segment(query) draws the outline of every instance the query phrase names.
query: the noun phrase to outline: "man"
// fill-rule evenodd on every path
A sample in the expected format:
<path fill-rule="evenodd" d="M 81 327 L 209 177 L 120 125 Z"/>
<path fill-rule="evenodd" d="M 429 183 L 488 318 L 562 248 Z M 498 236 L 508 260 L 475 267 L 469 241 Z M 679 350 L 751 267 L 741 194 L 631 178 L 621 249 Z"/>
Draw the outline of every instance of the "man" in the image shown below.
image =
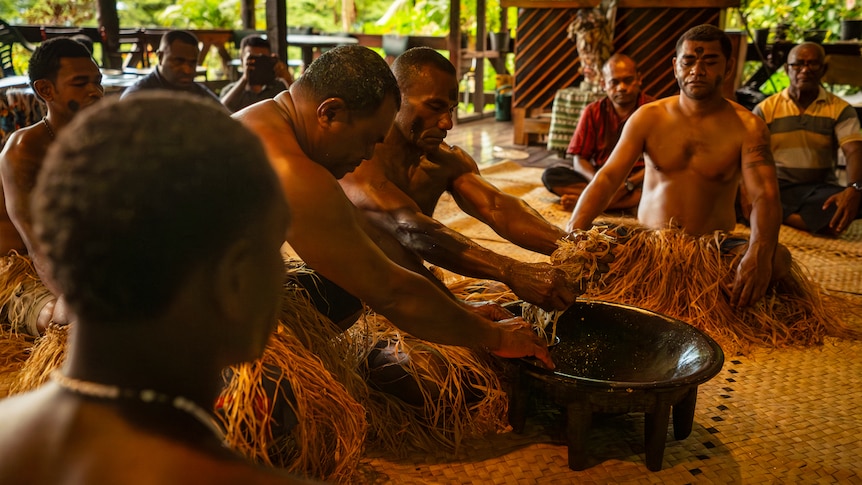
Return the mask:
<path fill-rule="evenodd" d="M 469 310 L 422 274 L 429 273 L 394 240 L 369 225 L 345 195 L 337 180 L 353 170 L 364 160 L 371 158 L 375 147 L 387 135 L 400 104 L 400 93 L 395 79 L 384 60 L 371 50 L 360 46 L 341 46 L 322 54 L 285 93 L 242 110 L 234 115 L 261 138 L 293 211 L 294 221 L 286 234 L 286 240 L 301 259 L 318 273 L 388 318 L 401 329 L 418 338 L 440 343 L 488 350 L 503 357 L 535 355 L 552 368 L 547 349 L 523 322 L 495 323 Z M 346 327 L 354 322 L 348 318 L 339 322 Z"/>
<path fill-rule="evenodd" d="M 565 272 L 546 263 L 528 264 L 494 253 L 433 219 L 432 215 L 441 195 L 448 190 L 463 210 L 491 227 L 502 236 L 525 248 L 550 255 L 557 247 L 556 241 L 565 235 L 561 229 L 549 223 L 523 201 L 500 191 L 482 178 L 474 160 L 462 150 L 442 143 L 446 134 L 453 126 L 453 111 L 458 105 L 458 83 L 455 69 L 448 60 L 431 48 L 413 48 L 394 60 L 392 68 L 401 90 L 401 107 L 385 140 L 375 148 L 373 157 L 339 180 L 351 202 L 364 211 L 373 224 L 398 239 L 402 245 L 431 263 L 463 275 L 500 281 L 509 286 L 519 297 L 550 310 L 568 308 L 576 297 Z"/>
<path fill-rule="evenodd" d="M 161 38 L 157 53 L 158 63 L 156 67 L 152 72 L 141 78 L 123 91 L 121 98 L 125 98 L 130 95 L 142 90 L 160 89 L 187 92 L 220 103 L 219 98 L 208 88 L 204 85 L 194 81 L 197 72 L 198 58 L 200 53 L 198 40 L 191 32 L 179 30 L 173 30 L 165 33 Z"/>
<path fill-rule="evenodd" d="M 573 155 L 573 168 L 559 166 L 550 167 L 543 172 L 542 181 L 549 191 L 561 197 L 560 203 L 565 210 L 572 210 L 584 189 L 593 179 L 597 171 L 606 161 L 619 140 L 624 124 L 637 108 L 656 99 L 641 92 L 641 79 L 636 63 L 628 56 L 614 53 L 602 67 L 602 85 L 607 97 L 589 104 L 584 109 L 566 152 Z M 642 156 L 635 164 L 624 185 L 615 192 L 608 206 L 609 210 L 628 210 L 637 208 L 642 190 L 644 162 Z"/>
<path fill-rule="evenodd" d="M 0 200 L 0 253 L 6 256 L 0 278 L 0 288 L 13 292 L 12 300 L 2 302 L 8 319 L 14 329 L 32 335 L 39 335 L 52 320 L 58 324 L 67 323 L 62 301 L 56 305 L 58 293 L 44 277 L 46 269 L 33 250 L 32 216 L 30 209 L 31 193 L 48 148 L 78 113 L 102 99 L 105 93 L 101 85 L 101 73 L 85 46 L 69 38 L 59 37 L 42 42 L 29 61 L 28 70 L 32 89 L 47 107 L 47 114 L 42 121 L 13 133 L 0 154 L 0 185 L 2 189 Z M 47 289 L 34 278 L 20 280 L 18 276 L 32 274 L 32 270 L 22 272 L 16 269 L 23 265 L 28 268 L 30 264 L 25 258 L 11 253 L 28 254 L 40 279 L 48 285 Z M 28 302 L 24 306 L 28 311 L 23 315 L 17 316 L 7 312 L 16 307 L 15 300 Z"/>
<path fill-rule="evenodd" d="M 236 82 L 226 85 L 221 91 L 221 101 L 231 112 L 235 112 L 259 101 L 272 98 L 289 87 L 293 79 L 288 67 L 272 53 L 269 42 L 264 38 L 258 35 L 252 35 L 242 38 L 240 45 L 240 55 L 243 65 L 242 75 Z M 266 80 L 262 85 L 257 79 Z"/>
<path fill-rule="evenodd" d="M 838 236 L 848 228 L 851 222 L 859 217 L 862 198 L 862 136 L 859 119 L 854 109 L 846 102 L 825 90 L 819 83 L 827 69 L 824 50 L 818 43 L 802 43 L 790 51 L 785 69 L 791 83 L 787 88 L 765 100 L 755 107 L 754 112 L 766 121 L 771 133 L 771 146 L 776 162 L 784 224 L 810 232 Z M 847 187 L 839 185 L 836 173 L 838 147 L 843 151 L 847 164 Z"/>
<path fill-rule="evenodd" d="M 776 251 L 781 216 L 774 162 L 769 148 L 769 133 L 764 122 L 741 106 L 722 97 L 721 84 L 732 68 L 731 43 L 726 34 L 715 26 L 701 25 L 683 33 L 677 44 L 672 66 L 682 94 L 646 104 L 631 116 L 612 155 L 583 193 L 568 223 L 568 229 L 584 229 L 590 227 L 595 217 L 604 210 L 641 154 L 647 155 L 642 198 L 638 210 L 638 221 L 649 228 L 661 229 L 673 226 L 695 236 L 734 229 L 736 220 L 734 203 L 740 178 L 752 202 L 751 237 L 728 251 L 741 254 L 731 289 L 730 305 L 742 307 L 753 304 L 763 297 L 771 280 L 781 278 L 789 269 L 789 254 L 784 247 Z"/>
<path fill-rule="evenodd" d="M 283 280 L 280 250 L 289 215 L 275 177 L 258 139 L 212 104 L 174 93 L 147 93 L 127 102 L 108 101 L 79 117 L 51 148 L 33 196 L 37 241 L 50 265 L 51 275 L 78 317 L 65 363 L 45 386 L 0 402 L 4 423 L 0 430 L 0 483 L 62 483 L 70 480 L 92 484 L 134 482 L 141 483 L 299 483 L 296 479 L 274 469 L 259 468 L 225 447 L 210 410 L 221 389 L 220 374 L 225 366 L 258 358 L 273 329 Z M 160 133 L 160 144 L 139 133 Z"/>

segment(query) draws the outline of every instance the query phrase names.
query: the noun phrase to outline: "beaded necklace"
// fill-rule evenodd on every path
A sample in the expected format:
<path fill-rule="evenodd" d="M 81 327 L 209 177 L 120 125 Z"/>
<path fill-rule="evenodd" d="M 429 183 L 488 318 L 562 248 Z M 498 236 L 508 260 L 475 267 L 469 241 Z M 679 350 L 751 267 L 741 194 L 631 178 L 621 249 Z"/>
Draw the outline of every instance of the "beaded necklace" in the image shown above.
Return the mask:
<path fill-rule="evenodd" d="M 62 388 L 77 394 L 107 400 L 132 399 L 148 404 L 167 404 L 191 416 L 210 430 L 223 443 L 225 438 L 224 433 L 217 423 L 212 415 L 189 399 L 182 396 L 171 396 L 147 389 L 142 390 L 126 389 L 114 386 L 71 378 L 55 370 L 51 375 L 52 380 Z"/>
<path fill-rule="evenodd" d="M 52 140 L 56 138 L 55 132 L 54 131 L 52 127 L 47 118 L 48 117 L 43 117 L 43 120 L 42 120 L 45 125 L 46 129 L 47 129 Z"/>

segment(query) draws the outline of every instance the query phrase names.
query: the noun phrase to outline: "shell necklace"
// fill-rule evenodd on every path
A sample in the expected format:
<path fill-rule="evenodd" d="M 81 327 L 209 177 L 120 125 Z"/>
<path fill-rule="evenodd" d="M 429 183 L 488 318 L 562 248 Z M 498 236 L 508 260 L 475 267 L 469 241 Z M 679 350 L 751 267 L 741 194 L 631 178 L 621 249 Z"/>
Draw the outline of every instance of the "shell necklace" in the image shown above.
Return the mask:
<path fill-rule="evenodd" d="M 114 386 L 71 378 L 62 374 L 58 370 L 51 373 L 51 379 L 62 388 L 77 394 L 107 400 L 132 399 L 148 404 L 167 404 L 191 416 L 206 427 L 223 443 L 225 439 L 224 433 L 215 420 L 212 414 L 202 408 L 189 399 L 182 396 L 171 396 L 147 389 L 142 390 L 126 389 Z"/>

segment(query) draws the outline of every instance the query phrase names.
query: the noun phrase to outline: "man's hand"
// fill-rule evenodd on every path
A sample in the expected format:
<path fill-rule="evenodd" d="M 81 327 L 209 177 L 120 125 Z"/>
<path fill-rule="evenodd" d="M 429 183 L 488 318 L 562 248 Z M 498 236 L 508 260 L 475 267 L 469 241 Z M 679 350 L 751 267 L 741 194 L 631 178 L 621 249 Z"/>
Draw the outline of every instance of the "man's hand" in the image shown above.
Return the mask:
<path fill-rule="evenodd" d="M 536 305 L 546 310 L 563 310 L 572 305 L 579 294 L 566 271 L 546 263 L 524 263 L 511 268 L 510 275 L 505 282 L 519 298 Z"/>
<path fill-rule="evenodd" d="M 556 367 L 550 357 L 546 342 L 541 339 L 526 321 L 519 317 L 497 322 L 501 331 L 500 348 L 488 350 L 496 356 L 508 358 L 535 357 L 540 360 L 545 367 L 552 370 Z"/>
<path fill-rule="evenodd" d="M 750 249 L 742 257 L 736 269 L 736 273 L 732 285 L 730 302 L 731 306 L 740 308 L 749 306 L 757 302 L 765 295 L 771 280 L 772 272 L 772 258 L 760 258 L 763 260 L 758 262 Z"/>
<path fill-rule="evenodd" d="M 823 210 L 826 210 L 834 204 L 837 208 L 835 213 L 828 226 L 837 234 L 844 232 L 857 216 L 862 198 L 862 192 L 856 190 L 851 187 L 828 198 L 823 205 Z"/>
<path fill-rule="evenodd" d="M 274 70 L 276 78 L 282 81 L 283 84 L 288 88 L 294 81 L 293 77 L 286 63 L 279 59 L 278 59 L 274 67 Z"/>
<path fill-rule="evenodd" d="M 514 314 L 496 302 L 483 301 L 481 302 L 464 302 L 465 305 L 473 312 L 485 318 L 496 322 L 513 318 Z"/>

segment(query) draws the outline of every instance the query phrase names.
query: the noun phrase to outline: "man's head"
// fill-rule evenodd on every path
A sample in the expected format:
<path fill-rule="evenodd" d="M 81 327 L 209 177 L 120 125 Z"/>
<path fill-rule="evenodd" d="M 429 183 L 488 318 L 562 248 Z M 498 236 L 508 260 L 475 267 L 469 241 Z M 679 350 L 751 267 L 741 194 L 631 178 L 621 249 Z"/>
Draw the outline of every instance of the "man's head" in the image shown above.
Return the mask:
<path fill-rule="evenodd" d="M 107 101 L 77 117 L 50 148 L 33 195 L 33 210 L 39 252 L 48 262 L 51 276 L 83 325 L 104 326 L 121 325 L 132 326 L 167 320 L 179 307 L 212 321 L 212 331 L 242 343 L 226 344 L 229 354 L 238 361 L 254 357 L 261 351 L 274 324 L 284 272 L 280 251 L 288 219 L 285 200 L 258 138 L 216 106 L 181 93 L 153 90 L 123 101 Z"/>
<path fill-rule="evenodd" d="M 243 38 L 240 43 L 240 57 L 244 60 L 251 55 L 269 55 L 272 53 L 271 46 L 265 38 L 259 35 L 250 35 Z"/>
<path fill-rule="evenodd" d="M 635 62 L 629 57 L 623 54 L 613 54 L 605 63 L 602 69 L 603 77 L 604 89 L 608 97 L 616 107 L 629 109 L 634 107 L 637 101 L 641 88 L 641 79 Z"/>
<path fill-rule="evenodd" d="M 240 44 L 240 55 L 247 78 L 248 83 L 246 87 L 248 90 L 253 85 L 261 86 L 274 81 L 275 75 L 274 67 L 275 65 L 275 60 L 272 56 L 272 52 L 270 44 L 264 37 L 257 35 L 251 35 L 243 38 Z M 262 60 L 269 60 L 273 63 L 263 63 Z M 267 71 L 257 72 L 257 68 L 264 69 Z M 269 58 L 261 60 L 261 57 Z"/>
<path fill-rule="evenodd" d="M 437 150 L 453 124 L 453 112 L 458 104 L 458 84 L 456 71 L 450 61 L 434 50 L 426 47 L 416 47 L 408 50 L 399 56 L 391 66 L 401 91 L 402 106 L 395 120 L 397 128 L 407 140 L 426 152 Z"/>
<path fill-rule="evenodd" d="M 725 78 L 729 75 L 732 68 L 732 44 L 726 33 L 717 27 L 706 24 L 691 28 L 680 37 L 676 46 L 676 55 L 673 60 L 675 75 L 683 95 L 692 99 L 704 99 L 721 95 L 721 88 Z"/>
<path fill-rule="evenodd" d="M 166 33 L 162 36 L 157 54 L 159 62 L 158 69 L 162 77 L 169 83 L 181 87 L 189 87 L 194 81 L 200 51 L 198 40 L 191 32 L 175 30 Z"/>
<path fill-rule="evenodd" d="M 371 158 L 375 144 L 383 140 L 391 127 L 395 115 L 400 106 L 401 100 L 399 87 L 388 65 L 379 54 L 363 46 L 340 46 L 326 52 L 310 64 L 290 89 L 293 99 L 315 113 L 302 113 L 307 118 L 313 115 L 316 120 L 315 130 L 308 130 L 310 139 L 300 141 L 308 157 L 328 168 L 337 179 L 355 169 L 363 160 Z"/>
<path fill-rule="evenodd" d="M 797 92 L 816 93 L 819 89 L 821 80 L 827 69 L 825 58 L 826 56 L 823 47 L 819 44 L 811 42 L 806 42 L 796 46 L 789 52 L 785 69 L 789 79 L 790 85 L 790 90 Z"/>
<path fill-rule="evenodd" d="M 82 108 L 96 102 L 104 96 L 104 91 L 101 85 L 101 72 L 84 45 L 67 37 L 57 37 L 45 41 L 36 48 L 29 62 L 28 71 L 32 89 L 48 106 L 49 110 L 54 109 L 65 111 L 70 117 Z"/>

